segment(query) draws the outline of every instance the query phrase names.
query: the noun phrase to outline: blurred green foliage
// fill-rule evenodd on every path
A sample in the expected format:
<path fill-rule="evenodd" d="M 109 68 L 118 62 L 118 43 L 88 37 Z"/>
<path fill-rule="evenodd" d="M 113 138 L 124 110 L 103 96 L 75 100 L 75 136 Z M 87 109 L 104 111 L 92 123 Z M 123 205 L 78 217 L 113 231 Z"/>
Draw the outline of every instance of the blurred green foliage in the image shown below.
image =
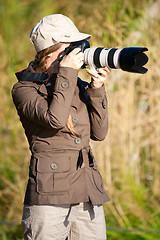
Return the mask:
<path fill-rule="evenodd" d="M 123 75 L 119 72 L 112 73 L 113 77 L 107 85 L 107 88 L 110 102 L 109 111 L 112 120 L 110 126 L 111 137 L 108 137 L 109 141 L 95 147 L 95 153 L 100 160 L 100 166 L 106 186 L 111 197 L 111 202 L 105 205 L 106 221 L 107 226 L 160 230 L 160 194 L 158 193 L 159 185 L 159 134 L 157 131 L 159 124 L 158 120 L 159 114 L 159 109 L 157 104 L 159 100 L 159 92 L 157 92 L 159 84 L 159 72 L 158 55 L 159 54 L 160 18 L 156 11 L 158 1 L 148 0 L 116 0 L 76 0 L 72 1 L 60 0 L 47 0 L 43 1 L 31 0 L 0 0 L 0 52 L 1 56 L 0 69 L 1 76 L 0 85 L 0 182 L 0 220 L 16 223 L 12 225 L 0 224 L 0 239 L 5 240 L 18 240 L 22 239 L 22 230 L 20 225 L 23 202 L 28 173 L 29 155 L 28 145 L 21 125 L 13 105 L 10 92 L 13 85 L 16 81 L 14 74 L 17 71 L 27 67 L 28 63 L 34 58 L 35 51 L 29 40 L 30 31 L 35 24 L 43 17 L 50 14 L 61 13 L 71 18 L 80 31 L 92 34 L 91 45 L 111 47 L 124 47 L 127 45 L 137 45 L 142 46 L 146 45 L 150 51 L 150 73 L 142 79 L 142 77 L 135 76 Z M 132 94 L 132 87 L 136 92 L 133 102 L 128 112 L 136 107 L 135 114 L 130 121 L 134 123 L 135 115 L 148 124 L 148 127 L 144 129 L 144 123 L 139 120 L 138 125 L 133 125 L 133 131 L 134 137 L 126 130 L 124 137 L 122 131 L 126 123 L 122 121 L 127 118 L 122 109 L 127 102 L 130 102 Z M 114 240 L 136 239 L 143 240 L 156 240 L 160 239 L 160 235 L 151 233 L 119 232 L 108 230 L 108 238 Z M 129 147 L 129 141 L 138 148 L 139 160 L 136 168 L 127 168 L 124 161 Z M 143 133 L 137 145 L 135 139 L 139 139 L 137 133 L 137 129 L 142 129 Z M 109 166 L 105 161 L 107 155 L 110 164 L 111 178 L 107 173 Z M 107 144 L 111 148 L 105 153 Z M 118 127 L 120 118 L 121 130 Z M 113 112 L 112 105 L 116 108 Z M 128 98 L 124 98 L 128 92 Z M 118 144 L 115 139 L 119 139 Z M 132 151 L 136 154 L 136 149 Z M 111 157 L 108 156 L 111 151 Z"/>

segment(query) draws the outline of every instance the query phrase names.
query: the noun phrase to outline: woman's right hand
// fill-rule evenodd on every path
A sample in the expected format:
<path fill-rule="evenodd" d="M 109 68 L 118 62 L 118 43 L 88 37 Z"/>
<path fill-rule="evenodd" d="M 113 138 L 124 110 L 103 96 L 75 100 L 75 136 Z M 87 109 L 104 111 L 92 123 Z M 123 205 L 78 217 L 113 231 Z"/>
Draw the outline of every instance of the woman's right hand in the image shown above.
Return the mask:
<path fill-rule="evenodd" d="M 72 68 L 77 69 L 77 70 L 81 68 L 81 67 L 84 63 L 84 53 L 80 51 L 82 50 L 80 48 L 76 48 L 72 50 L 69 54 L 65 56 L 59 64 L 60 67 L 68 67 Z"/>

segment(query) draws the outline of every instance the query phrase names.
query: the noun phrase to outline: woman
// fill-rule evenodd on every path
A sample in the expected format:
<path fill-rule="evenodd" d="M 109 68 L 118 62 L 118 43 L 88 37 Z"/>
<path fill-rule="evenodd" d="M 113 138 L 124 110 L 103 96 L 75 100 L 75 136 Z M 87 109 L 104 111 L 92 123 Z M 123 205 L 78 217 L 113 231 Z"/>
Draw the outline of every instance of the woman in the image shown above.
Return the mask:
<path fill-rule="evenodd" d="M 103 186 L 102 179 L 97 169 L 96 162 L 91 151 L 89 144 L 90 138 L 96 141 L 100 141 L 104 139 L 107 133 L 108 127 L 107 104 L 104 82 L 109 72 L 109 68 L 98 69 L 99 74 L 87 69 L 87 72 L 92 78 L 90 85 L 78 78 L 78 71 L 83 64 L 84 55 L 77 47 L 66 56 L 59 60 L 66 48 L 73 42 L 89 39 L 92 36 L 82 33 L 81 34 L 70 19 L 60 14 L 53 14 L 45 17 L 38 22 L 33 29 L 30 36 L 31 42 L 33 43 L 37 53 L 34 61 L 30 63 L 27 69 L 17 73 L 18 82 L 14 85 L 12 92 L 13 100 L 27 137 L 30 147 L 31 153 L 31 157 L 29 169 L 29 178 L 25 197 L 22 222 L 24 237 L 25 240 L 48 240 L 55 239 L 59 240 L 70 239 L 80 239 L 87 240 L 91 239 L 102 240 L 106 239 L 105 219 L 102 204 L 110 199 L 109 198 Z"/>

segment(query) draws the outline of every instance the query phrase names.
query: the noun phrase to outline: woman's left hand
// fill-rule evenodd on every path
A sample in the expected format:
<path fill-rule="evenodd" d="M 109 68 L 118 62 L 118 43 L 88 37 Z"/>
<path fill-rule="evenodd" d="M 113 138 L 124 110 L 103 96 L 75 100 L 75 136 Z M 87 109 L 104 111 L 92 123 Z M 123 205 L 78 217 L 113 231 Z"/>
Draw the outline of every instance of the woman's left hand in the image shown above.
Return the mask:
<path fill-rule="evenodd" d="M 110 73 L 110 69 L 107 67 L 103 68 L 99 68 L 98 67 L 97 72 L 93 70 L 89 69 L 86 69 L 87 73 L 91 76 L 91 84 L 93 88 L 99 88 L 103 85 L 105 80 L 107 79 L 107 75 Z"/>

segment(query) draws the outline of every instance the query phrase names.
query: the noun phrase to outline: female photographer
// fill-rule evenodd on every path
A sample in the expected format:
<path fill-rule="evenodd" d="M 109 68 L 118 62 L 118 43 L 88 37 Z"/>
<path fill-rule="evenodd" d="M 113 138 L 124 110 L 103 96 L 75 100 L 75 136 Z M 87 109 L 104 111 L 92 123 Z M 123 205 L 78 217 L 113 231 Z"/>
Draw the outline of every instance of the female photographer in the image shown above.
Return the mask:
<path fill-rule="evenodd" d="M 59 61 L 66 48 L 73 42 L 89 39 L 91 36 L 80 32 L 69 18 L 60 14 L 55 14 L 44 17 L 36 24 L 31 33 L 30 38 L 37 52 L 35 60 L 30 63 L 28 68 L 22 71 L 16 73 L 18 81 L 14 86 L 12 90 L 13 101 L 15 105 L 29 143 L 31 154 L 29 170 L 29 177 L 25 196 L 22 222 L 24 237 L 25 240 L 65 240 L 68 236 L 68 239 L 83 240 L 106 240 L 106 234 L 105 221 L 102 203 L 110 200 L 104 188 L 101 176 L 97 169 L 97 166 L 89 144 L 90 140 L 101 141 L 106 137 L 108 127 L 107 100 L 105 91 L 104 82 L 109 72 L 108 68 L 99 68 L 97 74 L 91 70 L 86 70 L 91 77 L 90 85 L 78 78 L 78 72 L 83 64 L 84 55 L 80 48 L 76 48 Z"/>

